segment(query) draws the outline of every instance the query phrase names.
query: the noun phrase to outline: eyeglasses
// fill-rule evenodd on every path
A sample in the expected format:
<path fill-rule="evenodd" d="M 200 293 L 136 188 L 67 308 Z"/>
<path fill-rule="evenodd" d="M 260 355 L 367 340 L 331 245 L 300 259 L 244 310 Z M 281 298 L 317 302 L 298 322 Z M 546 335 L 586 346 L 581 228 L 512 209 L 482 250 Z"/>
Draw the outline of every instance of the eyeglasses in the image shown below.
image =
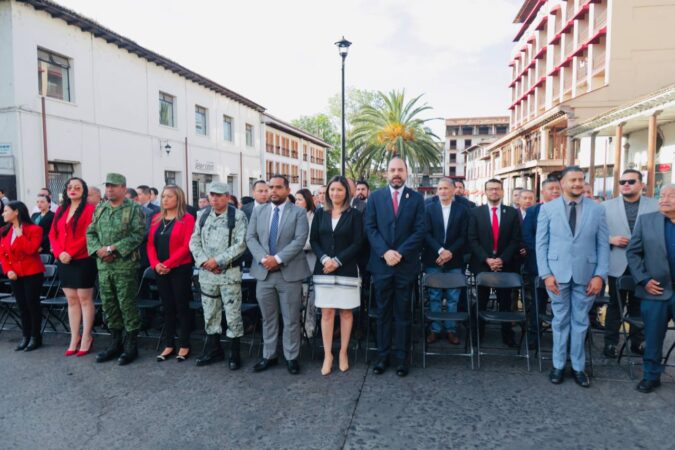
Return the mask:
<path fill-rule="evenodd" d="M 619 184 L 622 185 L 622 186 L 626 184 L 633 185 L 637 183 L 637 180 L 633 179 L 628 179 L 630 180 L 621 180 L 620 179 Z"/>

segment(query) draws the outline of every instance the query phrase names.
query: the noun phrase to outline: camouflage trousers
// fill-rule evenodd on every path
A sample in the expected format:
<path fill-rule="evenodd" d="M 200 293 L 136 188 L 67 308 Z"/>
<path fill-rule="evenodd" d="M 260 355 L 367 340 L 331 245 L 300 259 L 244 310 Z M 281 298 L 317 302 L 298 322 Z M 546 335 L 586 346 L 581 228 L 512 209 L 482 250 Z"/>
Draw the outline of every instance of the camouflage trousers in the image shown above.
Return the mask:
<path fill-rule="evenodd" d="M 140 314 L 136 301 L 136 296 L 138 288 L 138 279 L 137 270 L 135 267 L 128 270 L 121 270 L 111 271 L 99 270 L 98 274 L 99 280 L 99 290 L 102 302 L 103 311 L 105 316 L 106 324 L 110 330 L 120 330 L 124 329 L 128 332 L 139 330 L 141 326 Z"/>
<path fill-rule="evenodd" d="M 227 326 L 227 336 L 230 338 L 237 338 L 243 336 L 244 332 L 241 308 L 242 300 L 241 283 L 227 284 L 218 284 L 200 283 L 202 295 L 201 297 L 205 324 L 205 329 L 207 334 L 222 334 L 222 312 L 225 311 Z"/>

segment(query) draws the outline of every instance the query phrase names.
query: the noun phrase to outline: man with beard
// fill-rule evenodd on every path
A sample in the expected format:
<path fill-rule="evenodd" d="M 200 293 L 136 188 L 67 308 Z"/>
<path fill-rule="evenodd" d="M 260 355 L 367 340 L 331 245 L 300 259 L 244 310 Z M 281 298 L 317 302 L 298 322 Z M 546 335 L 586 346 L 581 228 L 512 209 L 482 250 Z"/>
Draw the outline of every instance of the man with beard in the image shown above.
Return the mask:
<path fill-rule="evenodd" d="M 413 286 L 420 270 L 420 254 L 426 231 L 424 201 L 422 195 L 405 186 L 408 173 L 407 166 L 401 158 L 395 157 L 389 162 L 387 172 L 388 186 L 373 193 L 368 202 L 365 215 L 366 232 L 371 249 L 368 267 L 372 275 L 377 309 L 377 333 L 378 359 L 372 371 L 378 375 L 383 374 L 388 366 L 391 352 L 392 334 L 392 318 L 394 323 L 396 337 L 394 354 L 397 366 L 396 372 L 398 376 L 405 377 L 409 371 L 409 347 L 411 331 L 411 306 Z"/>

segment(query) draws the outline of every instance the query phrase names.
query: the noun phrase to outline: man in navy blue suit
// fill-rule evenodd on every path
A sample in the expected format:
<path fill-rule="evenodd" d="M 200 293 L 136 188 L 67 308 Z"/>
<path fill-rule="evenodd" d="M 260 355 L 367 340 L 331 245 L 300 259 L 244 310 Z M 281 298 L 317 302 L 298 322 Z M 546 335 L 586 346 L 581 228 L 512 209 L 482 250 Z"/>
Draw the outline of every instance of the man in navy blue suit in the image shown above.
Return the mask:
<path fill-rule="evenodd" d="M 534 284 L 535 279 L 538 275 L 536 253 L 536 239 L 537 221 L 542 202 L 528 208 L 525 215 L 522 226 L 522 238 L 525 245 L 527 256 L 524 267 L 530 290 L 529 295 L 531 301 L 527 308 L 529 318 L 528 341 L 531 349 L 536 348 L 536 333 L 534 299 L 535 299 Z M 542 184 L 541 196 L 544 204 L 561 196 L 561 189 L 560 182 L 556 179 L 547 179 Z M 539 307 L 541 312 L 546 304 L 548 294 L 545 288 L 540 288 L 538 293 L 540 302 Z"/>
<path fill-rule="evenodd" d="M 404 378 L 409 372 L 408 355 L 412 314 L 411 307 L 413 286 L 420 271 L 420 253 L 426 232 L 424 210 L 424 201 L 422 195 L 404 186 L 407 178 L 407 166 L 402 159 L 395 157 L 388 164 L 387 174 L 388 186 L 373 193 L 369 198 L 365 214 L 365 229 L 371 248 L 368 268 L 371 273 L 377 308 L 377 330 L 378 360 L 374 367 L 374 374 L 383 374 L 389 364 L 392 336 L 392 317 L 395 327 L 396 337 L 394 354 L 397 365 L 396 374 Z"/>
<path fill-rule="evenodd" d="M 437 184 L 438 201 L 427 204 L 426 209 L 426 221 L 427 231 L 422 259 L 424 270 L 426 274 L 439 273 L 461 273 L 464 265 L 464 250 L 468 225 L 468 209 L 454 200 L 454 194 L 455 188 L 453 180 L 444 177 Z M 442 297 L 446 296 L 448 312 L 456 312 L 462 289 L 449 289 L 445 291 L 438 289 L 429 289 L 430 308 L 431 312 L 441 312 Z M 434 321 L 431 325 L 431 330 L 427 338 L 427 343 L 432 344 L 436 342 L 443 331 L 447 332 L 447 340 L 454 345 L 458 345 L 460 340 L 456 332 L 456 324 L 452 321 Z"/>

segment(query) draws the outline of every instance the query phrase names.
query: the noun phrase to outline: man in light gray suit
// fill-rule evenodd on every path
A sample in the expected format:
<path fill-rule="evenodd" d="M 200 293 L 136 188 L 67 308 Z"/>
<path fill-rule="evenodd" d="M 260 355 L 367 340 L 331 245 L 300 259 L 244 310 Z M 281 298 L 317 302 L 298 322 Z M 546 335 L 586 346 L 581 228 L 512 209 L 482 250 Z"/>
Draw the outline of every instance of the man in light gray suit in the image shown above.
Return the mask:
<path fill-rule="evenodd" d="M 253 258 L 250 274 L 257 279 L 256 294 L 261 310 L 263 322 L 263 358 L 253 367 L 256 373 L 278 364 L 277 345 L 280 310 L 284 321 L 283 338 L 283 349 L 289 372 L 294 375 L 299 373 L 298 358 L 301 340 L 300 325 L 300 317 L 302 281 L 311 275 L 303 249 L 309 232 L 309 228 L 306 211 L 287 201 L 290 190 L 288 179 L 282 175 L 273 175 L 269 182 L 271 203 L 254 208 L 247 231 L 246 242 Z"/>
<path fill-rule="evenodd" d="M 585 372 L 585 359 L 584 342 L 589 324 L 589 313 L 595 297 L 601 290 L 607 276 L 609 261 L 609 247 L 607 226 L 604 209 L 592 200 L 583 197 L 584 177 L 582 169 L 577 166 L 568 166 L 562 172 L 561 184 L 564 196 L 541 206 L 538 218 L 536 238 L 536 253 L 539 276 L 543 279 L 552 302 L 553 319 L 552 323 L 553 339 L 553 366 L 549 378 L 552 383 L 559 384 L 564 380 L 564 370 L 567 358 L 567 348 L 569 340 L 573 376 L 576 383 L 583 387 L 590 387 L 590 381 Z"/>
<path fill-rule="evenodd" d="M 616 293 L 616 278 L 629 274 L 626 256 L 626 248 L 629 242 L 638 217 L 643 214 L 658 211 L 658 202 L 651 198 L 640 195 L 644 186 L 641 172 L 633 169 L 627 169 L 622 174 L 619 182 L 621 195 L 602 203 L 605 210 L 609 234 L 610 254 L 608 278 L 610 301 L 607 307 L 605 319 L 604 354 L 608 358 L 616 358 L 616 347 L 619 341 L 619 333 L 622 313 Z M 640 308 L 639 299 L 628 293 L 622 292 L 622 301 L 632 316 L 639 316 Z M 633 353 L 642 354 L 642 333 L 632 326 L 630 332 L 631 349 Z"/>
<path fill-rule="evenodd" d="M 640 216 L 627 249 L 627 258 L 631 274 L 638 284 L 635 295 L 641 299 L 641 314 L 644 322 L 645 344 L 643 360 L 643 378 L 636 387 L 639 392 L 648 393 L 660 386 L 660 376 L 663 370 L 662 361 L 662 352 L 668 321 L 675 318 L 675 294 L 674 290 L 675 260 L 675 184 L 670 184 L 662 189 L 659 201 L 659 212 L 651 213 Z"/>

